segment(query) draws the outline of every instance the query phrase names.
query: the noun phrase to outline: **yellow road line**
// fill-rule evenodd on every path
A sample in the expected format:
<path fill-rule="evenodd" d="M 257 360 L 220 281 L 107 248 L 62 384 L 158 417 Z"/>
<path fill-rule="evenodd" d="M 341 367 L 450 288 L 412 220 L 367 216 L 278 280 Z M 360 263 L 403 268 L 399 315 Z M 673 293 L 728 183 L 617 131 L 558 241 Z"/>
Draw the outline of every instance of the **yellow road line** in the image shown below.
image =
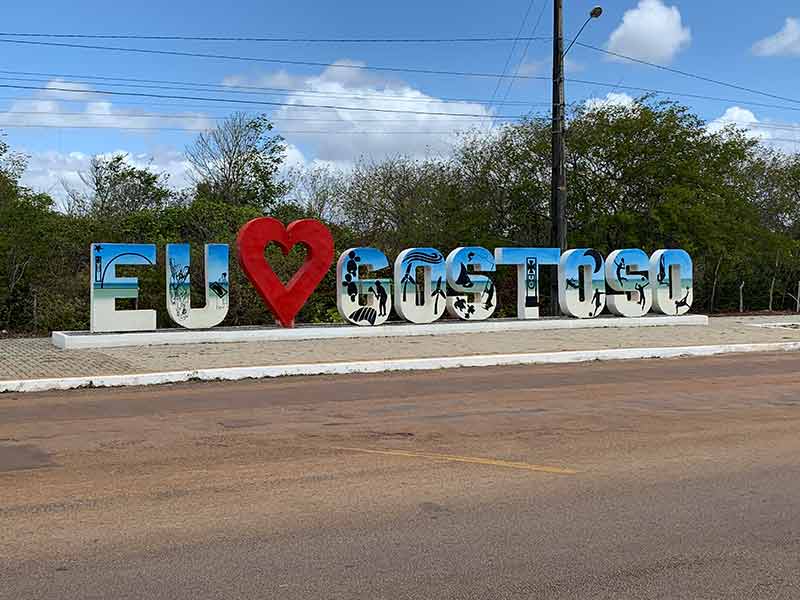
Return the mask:
<path fill-rule="evenodd" d="M 422 458 L 445 461 L 487 465 L 494 466 L 555 474 L 578 474 L 575 470 L 557 467 L 538 465 L 526 463 L 482 458 L 440 454 L 416 452 L 396 450 L 382 450 L 347 447 L 336 447 L 333 449 L 371 454 L 406 457 L 413 458 Z"/>

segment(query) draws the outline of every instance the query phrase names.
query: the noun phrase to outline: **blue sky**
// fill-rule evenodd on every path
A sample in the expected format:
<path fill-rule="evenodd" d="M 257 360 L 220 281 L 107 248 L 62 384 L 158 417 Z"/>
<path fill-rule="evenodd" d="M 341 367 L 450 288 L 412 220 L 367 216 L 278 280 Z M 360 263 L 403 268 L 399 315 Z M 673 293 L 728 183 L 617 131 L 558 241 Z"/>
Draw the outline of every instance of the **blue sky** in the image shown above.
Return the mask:
<path fill-rule="evenodd" d="M 20 45 L 0 41 L 0 70 L 43 74 L 0 73 L 0 84 L 72 88 L 81 93 L 0 88 L 0 125 L 11 145 L 32 155 L 26 184 L 59 195 L 63 183 L 79 187 L 78 173 L 92 154 L 126 151 L 133 162 L 168 171 L 175 186 L 185 185 L 186 166 L 180 153 L 197 132 L 118 129 L 122 127 L 201 129 L 235 109 L 235 105 L 118 96 L 102 98 L 87 92 L 96 89 L 289 102 L 293 108 L 249 107 L 271 113 L 290 146 L 289 162 L 294 166 L 319 162 L 345 167 L 361 155 L 375 158 L 396 153 L 419 155 L 445 153 L 454 141 L 451 132 L 476 124 L 487 127 L 491 119 L 324 110 L 296 107 L 314 103 L 452 113 L 517 115 L 545 109 L 550 99 L 550 83 L 543 80 L 515 80 L 511 89 L 494 78 L 387 72 L 335 67 L 326 68 L 213 59 L 145 55 L 81 49 Z M 354 1 L 334 3 L 302 0 L 286 3 L 239 1 L 232 6 L 201 0 L 163 3 L 52 2 L 14 3 L 4 8 L 3 32 L 47 33 L 327 37 L 431 37 L 516 36 L 526 11 L 531 7 L 522 35 L 531 35 L 539 15 L 543 16 L 535 35 L 551 35 L 552 5 L 546 0 L 431 2 L 408 0 L 402 4 Z M 773 0 L 755 5 L 737 0 L 614 0 L 603 3 L 605 14 L 583 32 L 582 42 L 800 101 L 800 7 L 795 0 Z M 291 43 L 99 40 L 32 38 L 43 41 L 199 52 L 312 62 L 491 73 L 507 72 L 546 77 L 549 73 L 549 42 L 532 41 L 523 59 L 524 42 L 512 43 L 382 44 Z M 638 93 L 623 86 L 637 86 L 720 97 L 726 101 L 680 98 L 717 128 L 731 121 L 752 129 L 754 135 L 791 151 L 799 144 L 780 140 L 799 140 L 800 104 L 761 96 L 622 61 L 576 45 L 569 54 L 567 77 L 602 82 L 610 86 L 567 83 L 568 100 L 625 101 Z M 89 76 L 129 78 L 301 90 L 299 94 L 277 95 L 248 94 L 231 87 L 208 91 L 124 87 L 85 79 Z M 566 36 L 575 33 L 596 1 L 570 0 L 566 3 Z M 115 129 L 77 129 L 77 125 L 110 126 Z M 2 126 L 48 124 L 47 129 Z M 489 105 L 491 97 L 515 104 Z M 443 103 L 442 98 L 477 100 Z M 776 104 L 774 108 L 749 104 Z"/>

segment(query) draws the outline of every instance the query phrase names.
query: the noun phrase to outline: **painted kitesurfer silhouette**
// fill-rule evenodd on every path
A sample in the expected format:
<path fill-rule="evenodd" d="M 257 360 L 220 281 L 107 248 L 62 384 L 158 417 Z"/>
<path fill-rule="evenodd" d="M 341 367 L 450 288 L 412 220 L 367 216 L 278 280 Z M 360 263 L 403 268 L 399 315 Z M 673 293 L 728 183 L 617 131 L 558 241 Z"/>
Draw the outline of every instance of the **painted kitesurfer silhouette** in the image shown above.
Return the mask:
<path fill-rule="evenodd" d="M 375 288 L 373 292 L 378 300 L 379 304 L 379 316 L 386 316 L 386 307 L 388 296 L 387 290 L 385 289 L 380 280 L 375 280 Z"/>
<path fill-rule="evenodd" d="M 352 275 L 348 274 L 345 275 L 345 283 L 343 284 L 350 299 L 353 303 L 355 301 L 358 295 L 358 287 L 354 281 Z"/>
<path fill-rule="evenodd" d="M 440 276 L 437 280 L 436 288 L 432 294 L 435 300 L 434 309 L 434 314 L 438 314 L 438 304 L 439 298 L 447 298 L 442 288 L 442 277 Z"/>
<path fill-rule="evenodd" d="M 580 289 L 577 280 L 571 278 L 567 278 L 566 280 L 566 284 L 568 288 L 576 289 Z"/>
<path fill-rule="evenodd" d="M 594 263 L 593 273 L 598 273 L 603 267 L 604 261 L 602 255 L 597 251 L 593 249 L 589 249 L 584 252 L 584 256 L 590 257 L 593 259 Z"/>

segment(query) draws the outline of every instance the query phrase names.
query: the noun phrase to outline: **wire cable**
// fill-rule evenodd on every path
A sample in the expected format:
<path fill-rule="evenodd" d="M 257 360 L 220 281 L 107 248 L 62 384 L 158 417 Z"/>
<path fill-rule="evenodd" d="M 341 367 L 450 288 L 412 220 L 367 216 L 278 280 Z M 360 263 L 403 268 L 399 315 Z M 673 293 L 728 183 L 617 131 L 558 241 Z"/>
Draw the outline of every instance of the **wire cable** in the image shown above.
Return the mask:
<path fill-rule="evenodd" d="M 201 128 L 153 127 L 137 127 L 106 125 L 67 125 L 45 124 L 0 124 L 0 128 L 8 129 L 25 128 L 60 129 L 109 129 L 123 131 L 147 131 L 204 132 L 208 130 Z M 280 135 L 281 133 L 303 135 L 452 135 L 459 132 L 455 130 L 447 131 L 413 130 L 402 130 L 398 131 L 386 130 L 366 130 L 344 131 L 318 130 L 276 130 L 276 134 Z"/>
<path fill-rule="evenodd" d="M 4 112 L 0 110 L 0 118 L 10 115 L 35 116 L 46 118 L 67 116 L 74 117 L 125 118 L 136 118 L 201 120 L 205 119 L 216 121 L 229 119 L 229 115 L 209 115 L 201 113 L 175 113 L 171 114 L 157 113 L 119 113 L 74 111 L 66 112 L 62 111 L 54 112 L 36 111 L 10 110 Z M 311 117 L 287 117 L 282 116 L 275 118 L 270 117 L 270 122 L 276 123 L 287 121 L 348 124 L 353 123 L 413 123 L 420 124 L 419 119 L 330 119 Z M 475 122 L 471 119 L 460 117 L 452 119 L 443 119 L 447 122 Z"/>
<path fill-rule="evenodd" d="M 686 92 L 680 92 L 650 87 L 644 87 L 625 85 L 618 83 L 601 82 L 597 81 L 580 79 L 573 79 L 567 78 L 566 82 L 576 83 L 589 86 L 608 87 L 615 89 L 619 89 L 649 93 L 667 96 L 675 96 L 714 101 L 724 103 L 728 103 L 770 108 L 793 111 L 800 111 L 800 107 L 764 103 L 748 100 L 726 98 Z"/>
<path fill-rule="evenodd" d="M 530 0 L 523 18 L 510 50 L 508 54 L 500 76 L 497 81 L 491 97 L 488 103 L 488 107 L 490 110 L 492 106 L 501 85 L 504 80 L 503 77 L 506 73 L 512 57 L 513 57 L 518 41 L 523 31 L 529 15 L 534 5 L 535 0 Z"/>
<path fill-rule="evenodd" d="M 421 98 L 388 93 L 376 94 L 365 93 L 351 94 L 294 88 L 283 88 L 241 85 L 232 85 L 197 82 L 189 82 L 170 80 L 148 79 L 33 72 L 23 71 L 0 70 L 0 74 L 45 77 L 50 79 L 28 79 L 21 77 L 0 77 L 0 80 L 39 81 L 50 83 L 51 79 L 69 79 L 66 83 L 96 85 L 100 82 L 115 86 L 148 88 L 153 89 L 197 89 L 203 91 L 226 92 L 274 95 L 321 96 L 325 97 L 355 99 L 387 99 L 401 101 L 434 103 L 487 103 L 485 99 L 466 98 L 432 97 Z M 526 106 L 529 102 L 518 101 L 504 102 L 502 104 Z M 156 85 L 124 85 L 128 82 L 147 84 L 166 84 L 166 86 Z M 248 90 L 246 93 L 237 90 Z"/>
<path fill-rule="evenodd" d="M 722 86 L 783 101 L 800 104 L 800 100 L 791 98 L 736 84 L 731 83 L 689 72 L 661 65 L 615 52 L 578 41 L 574 42 L 582 47 L 608 55 L 620 58 L 668 72 Z"/>
<path fill-rule="evenodd" d="M 526 44 L 517 66 L 514 71 L 515 76 L 519 74 L 519 71 L 523 64 L 528 52 L 530 45 L 530 39 Z M 536 22 L 532 32 L 532 36 L 535 36 L 540 24 L 547 6 L 547 2 L 543 2 Z M 502 101 L 497 104 L 505 104 L 516 79 L 510 78 Z"/>
<path fill-rule="evenodd" d="M 173 41 L 249 42 L 290 43 L 412 43 L 489 43 L 512 42 L 516 40 L 531 40 L 526 37 L 474 36 L 443 38 L 334 38 L 229 36 L 211 35 L 175 35 L 101 34 L 69 34 L 18 32 L 0 32 L 0 37 L 50 38 L 57 39 L 95 39 Z M 547 37 L 533 38 L 543 40 L 552 39 Z"/>
<path fill-rule="evenodd" d="M 158 55 L 225 60 L 274 64 L 287 64 L 297 66 L 311 66 L 316 67 L 350 69 L 422 74 L 442 75 L 483 78 L 513 77 L 509 74 L 504 75 L 492 73 L 460 71 L 438 70 L 408 67 L 395 67 L 347 64 L 333 64 L 324 62 L 277 59 L 231 55 L 151 49 L 54 42 L 46 42 L 30 40 L 17 40 L 0 38 L 0 43 L 95 50 L 152 55 Z M 515 78 L 534 80 L 548 80 L 548 77 L 519 75 Z"/>
<path fill-rule="evenodd" d="M 310 108 L 336 110 L 423 115 L 460 117 L 483 118 L 490 116 L 497 119 L 516 119 L 523 118 L 523 115 L 493 115 L 456 112 L 450 113 L 442 111 L 423 111 L 399 109 L 376 108 L 330 105 L 296 104 L 266 101 L 209 98 L 205 97 L 159 94 L 140 92 L 127 92 L 107 90 L 80 90 L 50 86 L 45 87 L 5 84 L 0 84 L 0 88 L 17 89 L 84 94 L 92 94 L 116 96 L 125 96 L 155 98 L 220 102 L 266 106 L 301 108 L 305 109 Z"/>

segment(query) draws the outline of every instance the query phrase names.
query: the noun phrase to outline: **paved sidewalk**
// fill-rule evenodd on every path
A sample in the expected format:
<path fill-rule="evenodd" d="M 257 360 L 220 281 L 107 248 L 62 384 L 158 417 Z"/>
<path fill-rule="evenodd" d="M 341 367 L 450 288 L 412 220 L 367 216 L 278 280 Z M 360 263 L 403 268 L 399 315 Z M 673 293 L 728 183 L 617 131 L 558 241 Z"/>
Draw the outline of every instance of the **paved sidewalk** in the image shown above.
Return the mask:
<path fill-rule="evenodd" d="M 711 318 L 709 326 L 534 331 L 528 332 L 461 334 L 399 338 L 350 339 L 279 342 L 260 342 L 114 348 L 99 350 L 59 350 L 46 338 L 0 340 L 0 381 L 135 374 L 219 368 L 400 359 L 618 349 L 796 342 L 800 342 L 800 316 L 776 316 Z M 754 326 L 767 323 L 792 323 L 795 327 L 769 328 Z"/>

